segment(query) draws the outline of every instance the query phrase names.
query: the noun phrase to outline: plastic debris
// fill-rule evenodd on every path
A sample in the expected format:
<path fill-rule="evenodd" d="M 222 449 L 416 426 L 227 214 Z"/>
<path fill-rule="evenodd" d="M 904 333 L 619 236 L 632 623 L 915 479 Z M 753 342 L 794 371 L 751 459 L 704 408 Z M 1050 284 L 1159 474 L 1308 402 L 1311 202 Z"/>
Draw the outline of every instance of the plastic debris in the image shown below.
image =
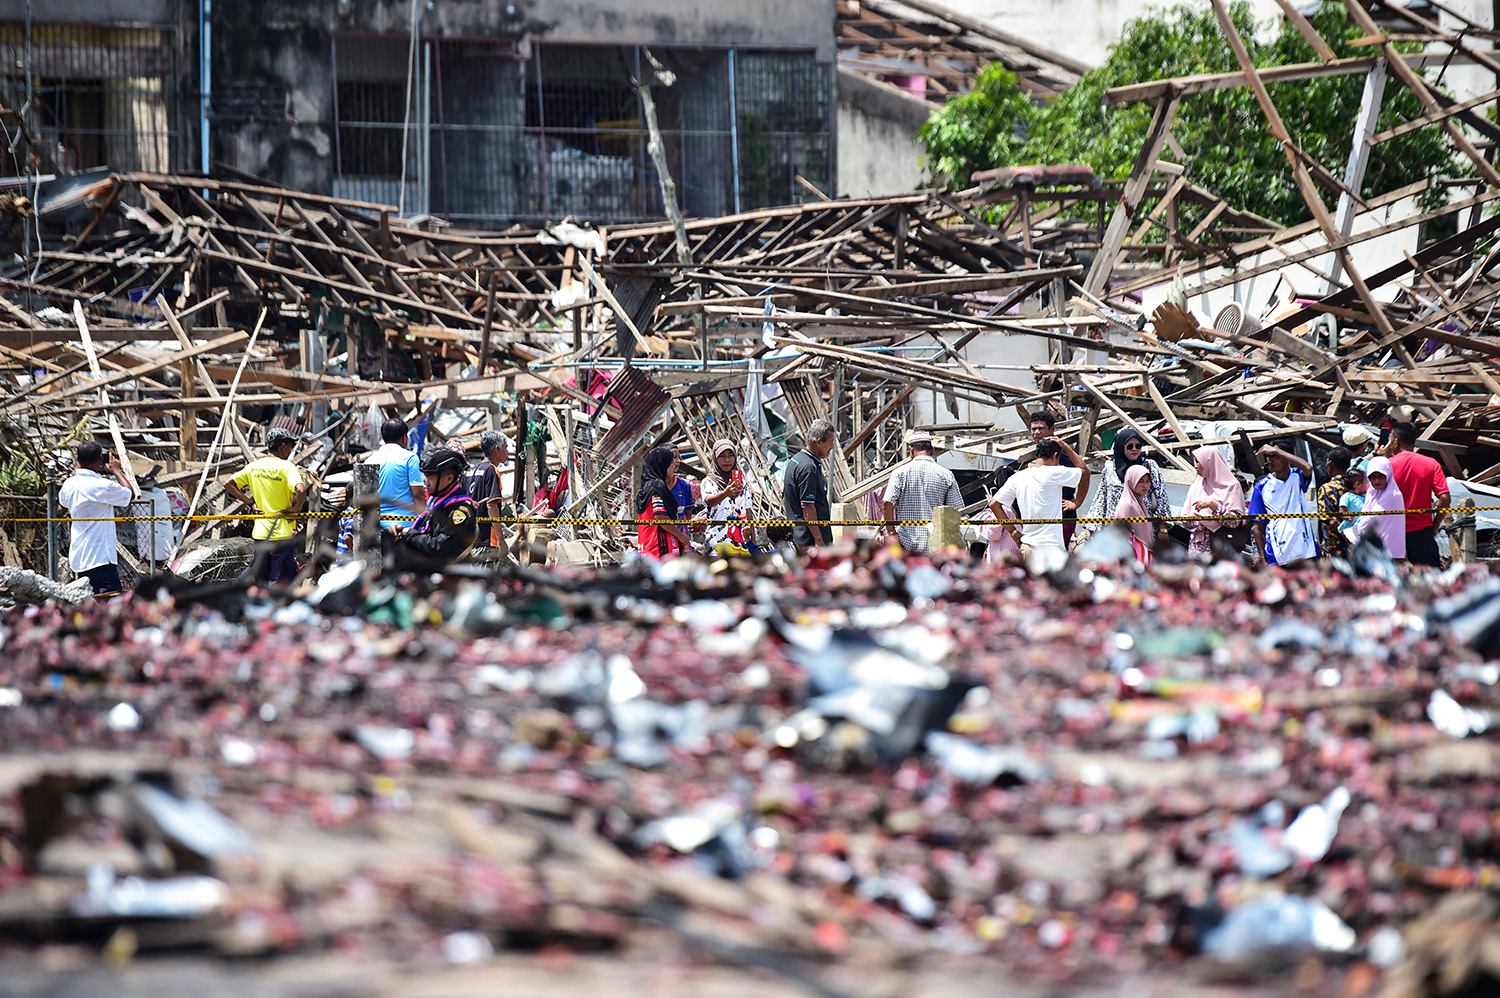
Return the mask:
<path fill-rule="evenodd" d="M 127 703 L 119 703 L 110 709 L 106 723 L 111 730 L 122 732 L 129 732 L 137 730 L 140 726 L 140 714 L 133 706 Z"/>
<path fill-rule="evenodd" d="M 1433 691 L 1426 710 L 1427 716 L 1438 730 L 1454 738 L 1462 738 L 1487 731 L 1493 723 L 1493 717 L 1487 712 L 1462 706 L 1442 689 Z"/>
<path fill-rule="evenodd" d="M 927 735 L 924 743 L 926 748 L 947 770 L 964 783 L 977 786 L 990 786 L 1002 781 L 1008 784 L 1033 782 L 1046 777 L 1045 767 L 1031 758 L 1022 748 L 999 748 L 979 746 L 957 735 L 934 731 Z"/>
<path fill-rule="evenodd" d="M 1224 962 L 1235 963 L 1243 962 L 1267 950 L 1284 949 L 1307 949 L 1338 953 L 1350 952 L 1358 941 L 1355 932 L 1320 900 L 1274 893 L 1256 898 L 1230 911 L 1223 921 L 1204 936 L 1203 947 L 1205 952 Z"/>
<path fill-rule="evenodd" d="M 143 918 L 197 919 L 221 909 L 230 899 L 229 889 L 224 882 L 208 876 L 192 876 L 153 880 L 132 876 L 116 880 L 114 870 L 106 864 L 97 864 L 89 871 L 88 891 L 73 901 L 72 910 L 74 914 L 91 917 L 108 916 Z"/>
<path fill-rule="evenodd" d="M 1337 833 L 1340 819 L 1351 800 L 1351 795 L 1345 787 L 1340 786 L 1328 794 L 1322 802 L 1304 808 L 1282 834 L 1282 842 L 1294 858 L 1305 863 L 1317 862 L 1327 854 Z"/>
<path fill-rule="evenodd" d="M 131 799 L 142 814 L 144 823 L 171 844 L 207 861 L 254 853 L 258 850 L 254 839 L 241 827 L 201 800 L 182 798 L 152 783 L 138 782 L 131 789 Z"/>

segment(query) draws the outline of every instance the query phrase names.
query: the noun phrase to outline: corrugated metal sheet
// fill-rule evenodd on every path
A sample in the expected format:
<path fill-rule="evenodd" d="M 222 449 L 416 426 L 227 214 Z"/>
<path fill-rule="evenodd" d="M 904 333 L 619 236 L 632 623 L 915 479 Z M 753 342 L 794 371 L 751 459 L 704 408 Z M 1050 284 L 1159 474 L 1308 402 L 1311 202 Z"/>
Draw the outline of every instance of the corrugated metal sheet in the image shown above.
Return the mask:
<path fill-rule="evenodd" d="M 604 465 L 618 465 L 670 403 L 670 394 L 658 385 L 640 368 L 624 367 L 611 382 L 610 398 L 619 402 L 622 408 L 613 426 L 598 443 L 597 454 Z"/>

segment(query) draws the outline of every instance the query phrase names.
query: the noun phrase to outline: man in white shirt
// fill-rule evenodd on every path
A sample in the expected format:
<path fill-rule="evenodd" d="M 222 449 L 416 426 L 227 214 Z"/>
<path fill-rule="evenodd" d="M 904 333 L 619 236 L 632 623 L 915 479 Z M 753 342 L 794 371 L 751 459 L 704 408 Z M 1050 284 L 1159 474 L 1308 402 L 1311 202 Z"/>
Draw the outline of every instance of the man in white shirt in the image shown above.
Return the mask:
<path fill-rule="evenodd" d="M 991 500 L 990 508 L 997 519 L 1060 520 L 1062 516 L 1063 488 L 1074 488 L 1078 497 L 1087 496 L 1090 482 L 1089 472 L 1083 461 L 1069 445 L 1054 436 L 1036 444 L 1037 458 L 1031 465 L 1011 476 Z M 1026 524 L 1019 529 L 1012 525 L 1007 527 L 1019 543 L 1023 560 L 1029 560 L 1033 550 L 1044 547 L 1065 550 L 1063 524 L 1058 523 Z M 1073 467 L 1062 467 L 1061 458 L 1065 452 Z"/>
<path fill-rule="evenodd" d="M 102 520 L 116 515 L 116 507 L 127 505 L 137 498 L 115 456 L 110 455 L 106 464 L 103 448 L 95 441 L 85 441 L 77 449 L 77 470 L 61 485 L 58 500 L 72 516 L 69 561 L 75 573 L 88 578 L 96 596 L 116 595 L 122 591 L 122 585 L 118 569 L 118 549 L 115 523 Z M 101 474 L 101 470 L 108 471 L 113 480 Z"/>

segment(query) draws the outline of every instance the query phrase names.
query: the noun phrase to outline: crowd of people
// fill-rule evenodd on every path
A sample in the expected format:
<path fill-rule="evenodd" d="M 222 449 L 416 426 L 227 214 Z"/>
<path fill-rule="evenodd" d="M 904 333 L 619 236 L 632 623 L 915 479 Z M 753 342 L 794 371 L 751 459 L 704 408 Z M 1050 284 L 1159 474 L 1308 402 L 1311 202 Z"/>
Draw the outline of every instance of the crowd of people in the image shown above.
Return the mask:
<path fill-rule="evenodd" d="M 1136 559 L 1149 564 L 1164 545 L 1184 540 L 1188 556 L 1245 557 L 1249 562 L 1284 566 L 1325 555 L 1343 557 L 1366 534 L 1376 539 L 1393 558 L 1424 566 L 1439 565 L 1438 532 L 1452 497 L 1440 463 L 1417 451 L 1418 432 L 1411 422 L 1392 422 L 1384 442 L 1365 426 L 1350 425 L 1326 458 L 1326 479 L 1307 508 L 1315 476 L 1312 463 L 1288 442 L 1266 443 L 1254 455 L 1261 472 L 1250 482 L 1236 476 L 1230 444 L 1205 444 L 1192 452 L 1196 474 L 1175 517 L 1161 466 L 1149 454 L 1150 442 L 1133 428 L 1119 431 L 1100 473 L 1092 474 L 1081 454 L 1055 433 L 1056 417 L 1040 409 L 1028 416 L 1035 457 L 1022 468 L 1010 468 L 998 487 L 967 503 L 954 472 L 939 463 L 933 437 L 921 429 L 905 435 L 906 459 L 892 469 L 879 504 L 879 531 L 909 551 L 926 552 L 931 542 L 930 522 L 937 507 L 982 508 L 976 535 L 988 558 L 1031 558 L 1041 549 L 1069 550 L 1112 520 L 1125 525 Z M 632 501 L 636 548 L 645 557 L 665 559 L 693 550 L 724 555 L 751 554 L 786 545 L 804 551 L 833 543 L 833 497 L 824 465 L 838 444 L 834 425 L 820 418 L 808 427 L 800 447 L 785 464 L 779 506 L 783 525 L 757 524 L 757 510 L 776 509 L 774 492 L 747 475 L 735 441 L 716 439 L 699 483 L 685 475 L 680 447 L 659 446 L 646 453 Z M 478 547 L 509 554 L 502 519 L 513 480 L 506 437 L 495 431 L 482 433 L 476 461 L 457 448 L 432 443 L 421 457 L 409 446 L 407 424 L 394 418 L 381 425 L 382 446 L 361 458 L 378 469 L 382 552 L 396 570 L 436 571 Z M 273 586 L 297 574 L 296 537 L 315 477 L 291 460 L 297 436 L 275 426 L 266 433 L 267 453 L 222 481 L 226 496 L 255 511 L 253 580 Z M 70 563 L 100 594 L 120 591 L 112 510 L 137 498 L 127 478 L 99 444 L 88 440 L 77 450 L 77 469 L 61 488 L 60 501 L 73 515 Z M 566 476 L 542 484 L 530 513 L 540 517 L 563 508 Z M 351 546 L 354 516 L 347 512 L 338 532 L 341 553 Z M 1092 493 L 1085 526 L 1078 525 L 1078 510 Z M 337 489 L 333 499 L 347 508 L 347 489 Z"/>

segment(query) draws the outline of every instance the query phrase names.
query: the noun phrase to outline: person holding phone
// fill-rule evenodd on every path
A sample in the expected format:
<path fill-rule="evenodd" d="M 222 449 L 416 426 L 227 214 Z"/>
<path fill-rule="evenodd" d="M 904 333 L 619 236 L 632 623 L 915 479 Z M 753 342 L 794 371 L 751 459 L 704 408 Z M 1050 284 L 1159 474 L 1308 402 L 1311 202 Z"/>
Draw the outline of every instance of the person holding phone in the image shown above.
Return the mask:
<path fill-rule="evenodd" d="M 702 496 L 710 521 L 706 534 L 708 551 L 722 554 L 759 553 L 760 549 L 754 540 L 753 530 L 741 524 L 753 518 L 753 491 L 739 466 L 736 448 L 727 438 L 714 441 L 712 449 L 712 472 L 702 481 Z"/>

